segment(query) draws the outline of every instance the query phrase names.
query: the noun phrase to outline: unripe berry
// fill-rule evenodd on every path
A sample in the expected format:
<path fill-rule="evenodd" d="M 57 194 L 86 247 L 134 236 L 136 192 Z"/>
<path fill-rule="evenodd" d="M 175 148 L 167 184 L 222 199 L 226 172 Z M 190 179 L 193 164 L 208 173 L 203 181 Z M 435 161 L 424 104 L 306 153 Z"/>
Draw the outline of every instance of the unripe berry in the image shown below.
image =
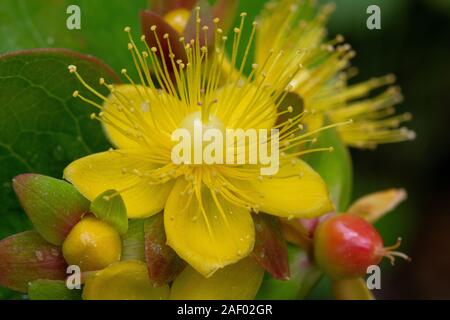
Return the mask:
<path fill-rule="evenodd" d="M 364 276 L 369 266 L 379 264 L 384 256 L 394 262 L 394 256 L 398 256 L 408 260 L 410 259 L 402 253 L 391 251 L 400 245 L 400 239 L 395 246 L 384 248 L 382 239 L 378 232 L 372 225 L 362 218 L 355 215 L 345 214 L 341 214 L 332 217 L 322 222 L 318 227 L 315 233 L 314 240 L 314 254 L 317 265 L 329 276 L 336 279 Z"/>
<path fill-rule="evenodd" d="M 92 216 L 87 216 L 75 225 L 65 240 L 62 247 L 64 258 L 69 265 L 78 265 L 82 271 L 93 271 L 103 269 L 111 264 L 120 260 L 121 254 L 121 239 L 117 231 L 110 225 Z"/>

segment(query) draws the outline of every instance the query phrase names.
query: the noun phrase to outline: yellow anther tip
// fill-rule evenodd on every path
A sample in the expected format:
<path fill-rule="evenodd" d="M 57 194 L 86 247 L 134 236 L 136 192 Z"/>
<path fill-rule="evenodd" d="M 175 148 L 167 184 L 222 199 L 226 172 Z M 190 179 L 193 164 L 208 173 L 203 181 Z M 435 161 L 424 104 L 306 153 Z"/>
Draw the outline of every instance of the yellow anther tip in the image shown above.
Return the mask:
<path fill-rule="evenodd" d="M 79 92 L 78 90 L 77 90 L 73 92 L 72 96 L 76 98 L 77 96 L 78 98 Z"/>
<path fill-rule="evenodd" d="M 150 29 L 151 31 L 155 31 L 157 28 L 157 26 L 156 25 L 152 25 Z"/>
<path fill-rule="evenodd" d="M 126 32 L 130 32 L 131 30 L 132 29 L 128 26 L 124 28 L 125 33 Z"/>
<path fill-rule="evenodd" d="M 69 64 L 68 69 L 70 73 L 75 73 L 77 71 L 77 67 L 74 65 L 70 65 Z"/>

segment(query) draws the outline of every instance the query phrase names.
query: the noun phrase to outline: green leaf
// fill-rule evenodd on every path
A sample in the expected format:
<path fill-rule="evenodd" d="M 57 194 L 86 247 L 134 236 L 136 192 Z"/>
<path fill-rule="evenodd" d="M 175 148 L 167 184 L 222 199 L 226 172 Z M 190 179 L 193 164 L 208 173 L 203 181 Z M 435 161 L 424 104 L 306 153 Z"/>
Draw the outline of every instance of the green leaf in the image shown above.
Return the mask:
<path fill-rule="evenodd" d="M 0 287 L 0 300 L 24 300 L 26 296 L 23 294 L 6 288 Z"/>
<path fill-rule="evenodd" d="M 73 91 L 82 87 L 72 74 L 68 74 L 67 65 L 76 64 L 79 71 L 88 82 L 105 94 L 107 93 L 97 85 L 99 76 L 117 82 L 117 77 L 107 65 L 92 57 L 61 49 L 43 49 L 17 52 L 0 55 L 0 184 L 3 188 L 0 193 L 0 201 L 2 208 L 0 219 L 17 219 L 12 227 L 0 223 L 0 235 L 3 237 L 14 232 L 23 231 L 30 227 L 14 195 L 11 183 L 12 178 L 20 173 L 33 172 L 61 178 L 63 169 L 72 161 L 85 155 L 107 149 L 108 145 L 100 125 L 90 120 L 89 115 L 94 109 L 72 97 Z"/>
<path fill-rule="evenodd" d="M 90 211 L 98 218 L 110 224 L 122 235 L 126 234 L 128 229 L 128 220 L 126 207 L 124 202 L 121 196 L 114 190 L 108 190 L 103 193 L 96 198 L 91 204 Z"/>
<path fill-rule="evenodd" d="M 267 300 L 282 300 L 303 299 L 322 277 L 322 273 L 310 260 L 305 251 L 293 246 L 289 246 L 289 257 L 291 276 L 289 280 L 284 281 L 275 279 L 270 276 L 266 275 L 256 298 L 256 299 Z"/>
<path fill-rule="evenodd" d="M 129 221 L 128 231 L 122 238 L 122 261 L 134 260 L 145 261 L 145 255 L 144 232 L 144 220 L 140 219 L 134 219 Z"/>
<path fill-rule="evenodd" d="M 318 136 L 318 140 L 316 144 L 314 144 L 314 148 L 333 147 L 334 151 L 330 153 L 328 152 L 319 152 L 310 154 L 304 157 L 304 160 L 308 162 L 321 176 L 327 184 L 331 197 L 335 205 L 339 212 L 344 212 L 347 208 L 350 202 L 352 193 L 352 166 L 350 154 L 347 147 L 343 143 L 335 129 L 329 129 L 324 131 Z"/>
<path fill-rule="evenodd" d="M 96 56 L 104 60 L 116 70 L 126 68 L 132 73 L 134 65 L 127 47 L 128 40 L 127 35 L 123 31 L 125 26 L 130 26 L 137 36 L 140 36 L 139 11 L 148 7 L 147 0 L 135 0 L 131 1 L 115 0 L 103 1 L 81 0 L 64 0 L 52 1 L 50 7 L 47 1 L 37 0 L 1 0 L 1 16 L 0 33 L 2 40 L 0 44 L 0 52 L 43 47 L 65 48 Z M 81 12 L 81 30 L 69 30 L 66 26 L 66 20 L 71 16 L 65 12 L 70 5 L 78 5 Z"/>
<path fill-rule="evenodd" d="M 81 300 L 82 291 L 75 289 L 71 290 L 67 288 L 65 281 L 53 280 L 44 280 L 40 279 L 30 283 L 28 289 L 28 295 L 30 300 Z"/>
<path fill-rule="evenodd" d="M 82 196 L 72 185 L 64 181 L 46 176 L 35 174 L 21 174 L 13 179 L 13 186 L 17 196 L 22 206 L 36 229 L 44 239 L 53 244 L 57 245 L 61 245 L 72 228 L 89 209 L 89 201 Z"/>

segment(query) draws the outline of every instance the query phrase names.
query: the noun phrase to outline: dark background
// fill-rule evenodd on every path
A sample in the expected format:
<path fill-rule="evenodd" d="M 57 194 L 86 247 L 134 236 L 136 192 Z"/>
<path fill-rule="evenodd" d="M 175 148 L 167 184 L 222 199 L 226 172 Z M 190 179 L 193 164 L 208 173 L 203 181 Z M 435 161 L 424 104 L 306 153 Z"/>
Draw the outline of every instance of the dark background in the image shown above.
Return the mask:
<path fill-rule="evenodd" d="M 376 1 L 338 1 L 337 10 L 330 25 L 332 34 L 343 33 L 358 53 L 353 63 L 360 71 L 359 80 L 392 72 L 396 74 L 406 99 L 398 110 L 413 112 L 414 120 L 407 125 L 417 133 L 417 139 L 412 142 L 382 146 L 375 151 L 352 151 L 354 163 L 355 176 L 354 197 L 377 190 L 392 187 L 405 187 L 409 196 L 407 202 L 381 220 L 377 225 L 382 232 L 386 244 L 394 243 L 397 236 L 402 236 L 404 240 L 403 250 L 414 259 L 410 264 L 400 261 L 394 268 L 385 262 L 383 267 L 382 290 L 376 296 L 383 298 L 431 298 L 435 299 L 450 298 L 450 200 L 449 163 L 450 85 L 450 1 L 408 1 L 398 0 Z M 380 5 L 382 15 L 382 30 L 373 31 L 365 28 L 366 11 L 356 12 L 365 3 Z"/>

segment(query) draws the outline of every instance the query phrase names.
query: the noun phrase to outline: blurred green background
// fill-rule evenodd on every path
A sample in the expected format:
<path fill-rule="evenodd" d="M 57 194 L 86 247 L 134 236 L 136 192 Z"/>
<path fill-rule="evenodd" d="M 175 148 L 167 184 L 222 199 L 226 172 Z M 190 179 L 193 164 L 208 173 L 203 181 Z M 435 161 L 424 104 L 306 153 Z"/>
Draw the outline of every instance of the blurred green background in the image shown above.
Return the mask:
<path fill-rule="evenodd" d="M 374 151 L 352 151 L 355 174 L 353 199 L 368 193 L 393 187 L 405 187 L 409 195 L 408 201 L 377 223 L 387 245 L 393 243 L 399 235 L 404 239 L 402 249 L 414 259 L 410 264 L 401 261 L 394 267 L 383 264 L 382 289 L 373 293 L 379 298 L 388 299 L 419 298 L 450 299 L 450 187 L 448 166 L 450 162 L 449 146 L 450 102 L 450 0 L 334 0 L 338 7 L 329 24 L 330 35 L 342 34 L 358 53 L 353 63 L 360 71 L 354 82 L 389 73 L 396 73 L 406 100 L 399 108 L 400 112 L 409 111 L 414 114 L 414 120 L 407 125 L 418 133 L 418 138 L 412 142 L 382 146 Z M 117 70 L 129 59 L 123 27 L 129 25 L 139 31 L 138 10 L 147 6 L 147 0 L 127 1 L 128 6 L 123 5 L 124 1 L 80 0 L 73 1 L 55 0 L 0 0 L 0 53 L 21 49 L 37 47 L 64 47 L 97 56 Z M 69 31 L 65 28 L 66 8 L 68 4 L 78 4 L 82 9 L 82 31 Z M 381 7 L 382 30 L 368 30 L 366 26 L 366 7 L 375 3 Z M 246 11 L 252 18 L 257 16 L 266 0 L 240 0 L 240 11 Z M 9 225 L 7 231 L 2 231 L 1 238 L 30 226 L 9 218 L 0 223 Z M 312 298 L 329 298 L 329 284 L 323 280 L 312 294 Z M 10 185 L 3 185 L 4 193 L 12 196 Z M 60 29 L 53 27 L 61 23 Z"/>

